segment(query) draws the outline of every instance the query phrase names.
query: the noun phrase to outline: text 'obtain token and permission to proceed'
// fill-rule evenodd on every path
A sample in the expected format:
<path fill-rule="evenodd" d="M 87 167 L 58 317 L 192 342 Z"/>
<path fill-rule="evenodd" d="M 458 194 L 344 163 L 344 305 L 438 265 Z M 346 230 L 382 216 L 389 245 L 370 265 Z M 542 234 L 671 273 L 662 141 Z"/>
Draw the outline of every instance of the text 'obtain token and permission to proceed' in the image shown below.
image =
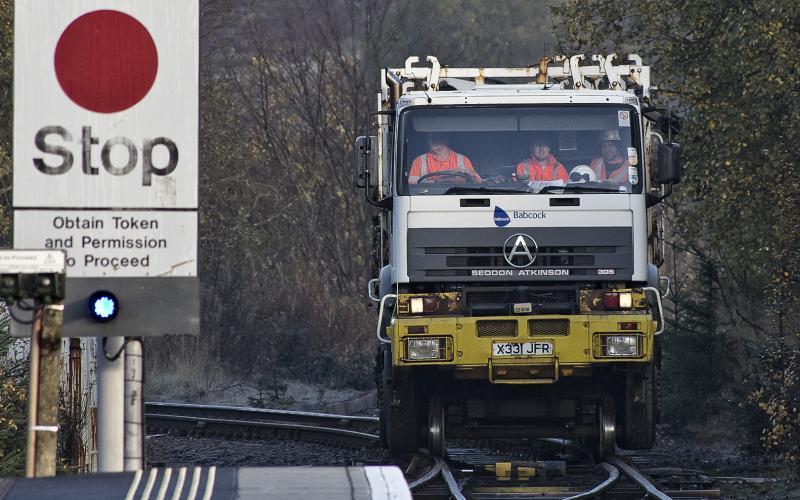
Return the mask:
<path fill-rule="evenodd" d="M 97 277 L 196 276 L 197 269 L 195 244 L 197 235 L 197 215 L 191 211 L 98 211 L 16 210 L 15 215 L 15 243 L 21 248 L 63 249 L 67 251 L 67 266 L 69 275 L 75 277 Z"/>

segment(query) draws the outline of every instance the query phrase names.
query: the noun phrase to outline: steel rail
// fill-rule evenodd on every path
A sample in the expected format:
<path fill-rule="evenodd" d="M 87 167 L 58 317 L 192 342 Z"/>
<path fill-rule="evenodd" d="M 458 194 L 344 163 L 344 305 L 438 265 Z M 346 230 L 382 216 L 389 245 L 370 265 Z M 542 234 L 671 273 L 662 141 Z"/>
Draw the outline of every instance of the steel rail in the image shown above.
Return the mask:
<path fill-rule="evenodd" d="M 291 422 L 309 425 L 340 428 L 370 433 L 378 428 L 378 417 L 344 415 L 284 410 L 252 408 L 231 406 L 172 403 L 148 402 L 145 406 L 145 414 L 173 415 L 240 420 L 283 422 Z"/>
<path fill-rule="evenodd" d="M 452 497 L 456 500 L 466 500 L 466 497 L 462 493 L 452 473 L 443 458 L 436 457 L 436 462 L 441 465 L 441 474 L 447 485 L 450 491 Z"/>
<path fill-rule="evenodd" d="M 562 499 L 564 500 L 579 500 L 592 498 L 604 492 L 612 487 L 619 477 L 619 469 L 616 467 L 606 462 L 598 464 L 605 469 L 609 473 L 609 477 L 603 482 L 588 491 Z"/>
<path fill-rule="evenodd" d="M 634 481 L 638 485 L 644 489 L 649 495 L 660 500 L 671 500 L 672 497 L 669 496 L 657 489 L 654 485 L 635 469 L 616 456 L 612 457 L 608 457 L 606 461 L 622 470 L 622 472 Z"/>
<path fill-rule="evenodd" d="M 424 475 L 408 484 L 410 490 L 414 491 L 413 490 L 429 482 L 439 475 L 442 469 L 442 463 L 441 459 L 437 459 L 434 463 L 433 467 Z"/>
<path fill-rule="evenodd" d="M 334 421 L 344 421 L 377 424 L 379 420 L 378 417 L 334 414 L 289 410 L 285 410 L 218 405 L 210 405 L 183 403 L 159 402 L 146 402 L 145 407 L 149 409 L 156 409 L 154 408 L 179 411 L 183 413 L 186 411 L 208 411 L 237 412 L 244 414 L 250 414 L 254 416 L 271 415 L 276 415 L 301 419 L 314 419 Z"/>
<path fill-rule="evenodd" d="M 144 417 L 152 423 L 153 421 L 160 422 L 166 421 L 171 422 L 177 422 L 192 423 L 205 426 L 211 424 L 229 427 L 250 428 L 264 428 L 294 430 L 327 434 L 331 434 L 369 441 L 376 441 L 380 438 L 376 435 L 352 430 L 287 422 L 243 420 L 188 416 L 165 414 L 146 414 Z"/>

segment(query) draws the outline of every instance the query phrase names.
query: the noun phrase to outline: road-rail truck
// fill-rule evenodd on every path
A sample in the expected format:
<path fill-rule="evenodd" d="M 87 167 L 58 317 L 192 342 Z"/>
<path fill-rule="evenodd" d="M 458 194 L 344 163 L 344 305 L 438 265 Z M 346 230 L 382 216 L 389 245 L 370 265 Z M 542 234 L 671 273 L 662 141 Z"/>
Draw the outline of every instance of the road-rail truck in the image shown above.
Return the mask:
<path fill-rule="evenodd" d="M 430 55 L 422 65 L 417 57 L 407 58 L 404 67 L 382 69 L 374 121 L 375 135 L 359 137 L 355 145 L 355 184 L 378 210 L 373 220 L 372 278 L 367 292 L 378 308 L 376 369 L 382 441 L 394 455 L 426 448 L 437 455 L 445 452 L 447 439 L 501 438 L 521 441 L 547 437 L 564 437 L 589 446 L 598 456 L 613 453 L 615 445 L 632 449 L 651 448 L 655 439 L 657 371 L 665 322 L 662 300 L 669 292 L 669 281 L 658 274 L 663 260 L 663 200 L 681 179 L 680 147 L 671 140 L 679 124 L 668 112 L 651 105 L 650 68 L 634 53 L 621 58 L 611 55 L 544 57 L 534 66 L 514 68 L 449 68 Z"/>

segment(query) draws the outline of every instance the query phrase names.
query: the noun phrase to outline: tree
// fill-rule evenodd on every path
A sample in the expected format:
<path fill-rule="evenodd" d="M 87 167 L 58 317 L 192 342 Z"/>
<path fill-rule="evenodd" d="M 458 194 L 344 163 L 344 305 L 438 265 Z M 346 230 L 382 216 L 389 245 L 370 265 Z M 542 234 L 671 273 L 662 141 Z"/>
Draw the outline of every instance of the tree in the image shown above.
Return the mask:
<path fill-rule="evenodd" d="M 697 253 L 718 263 L 716 276 L 709 276 L 718 291 L 718 305 L 703 312 L 695 311 L 678 318 L 677 336 L 665 336 L 665 352 L 678 353 L 680 331 L 714 340 L 714 347 L 728 339 L 754 346 L 742 368 L 757 361 L 752 351 L 769 353 L 762 365 L 792 367 L 800 344 L 800 259 L 800 213 L 795 209 L 800 196 L 800 149 L 800 109 L 795 105 L 800 89 L 800 4 L 793 0 L 660 1 L 630 0 L 622 2 L 569 0 L 556 10 L 561 19 L 562 50 L 571 53 L 605 51 L 640 54 L 654 69 L 654 83 L 660 88 L 653 103 L 673 107 L 684 120 L 680 138 L 686 166 L 686 179 L 671 203 L 673 245 L 681 254 Z M 754 400 L 765 414 L 782 407 L 797 407 L 796 390 L 781 390 L 768 373 L 756 379 Z M 695 298 L 705 290 L 707 280 L 685 265 L 678 276 L 688 290 L 683 297 Z M 782 449 L 773 439 L 795 439 L 777 427 L 796 417 L 770 418 L 766 430 L 774 449 Z M 725 335 L 721 338 L 705 327 L 710 320 Z M 731 375 L 728 390 L 742 380 Z M 708 400 L 719 397 L 722 386 Z"/>
<path fill-rule="evenodd" d="M 0 124 L 4 125 L 0 127 L 0 246 L 10 247 L 10 231 L 11 225 L 10 204 L 12 158 L 11 153 L 12 149 L 13 75 L 13 0 L 0 0 Z"/>

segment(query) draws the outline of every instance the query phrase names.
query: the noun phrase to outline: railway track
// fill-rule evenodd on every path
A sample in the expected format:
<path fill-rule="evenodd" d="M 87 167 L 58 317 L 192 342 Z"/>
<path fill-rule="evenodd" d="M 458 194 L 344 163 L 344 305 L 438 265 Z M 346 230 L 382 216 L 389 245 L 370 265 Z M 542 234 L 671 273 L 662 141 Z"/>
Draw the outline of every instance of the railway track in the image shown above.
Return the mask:
<path fill-rule="evenodd" d="M 416 499 L 447 499 L 494 500 L 507 498 L 535 500 L 601 498 L 612 499 L 654 498 L 707 499 L 720 497 L 720 493 L 707 478 L 697 471 L 651 466 L 645 454 L 621 452 L 598 464 L 592 463 L 588 452 L 563 440 L 539 440 L 540 446 L 522 446 L 492 441 L 476 443 L 454 443 L 454 447 L 448 448 L 446 458 L 435 457 L 422 453 L 413 457 L 407 469 L 408 481 Z M 349 447 L 378 446 L 378 418 L 294 411 L 207 405 L 150 402 L 145 404 L 145 418 L 148 434 L 161 433 L 230 439 L 259 439 L 280 438 L 319 442 Z"/>
<path fill-rule="evenodd" d="M 353 447 L 377 446 L 378 438 L 377 433 L 378 419 L 374 417 L 341 415 L 283 410 L 208 405 L 147 402 L 145 406 L 145 420 L 147 432 L 151 434 L 162 433 L 231 439 L 247 439 L 282 438 L 308 440 Z"/>
<path fill-rule="evenodd" d="M 643 456 L 622 452 L 596 464 L 579 459 L 578 455 L 564 456 L 557 460 L 542 460 L 538 451 L 536 460 L 524 460 L 531 457 L 526 450 L 497 451 L 485 448 L 451 448 L 446 458 L 419 456 L 412 461 L 407 472 L 418 473 L 418 477 L 409 481 L 414 497 L 420 499 L 467 499 L 471 500 L 524 499 L 548 500 L 563 499 L 577 500 L 590 498 L 613 499 L 708 499 L 720 497 L 720 490 L 709 487 L 709 483 L 688 481 L 680 487 L 692 489 L 670 489 L 672 483 L 658 481 L 643 472 L 657 469 L 638 468 L 645 466 Z M 424 468 L 419 462 L 428 462 Z"/>

